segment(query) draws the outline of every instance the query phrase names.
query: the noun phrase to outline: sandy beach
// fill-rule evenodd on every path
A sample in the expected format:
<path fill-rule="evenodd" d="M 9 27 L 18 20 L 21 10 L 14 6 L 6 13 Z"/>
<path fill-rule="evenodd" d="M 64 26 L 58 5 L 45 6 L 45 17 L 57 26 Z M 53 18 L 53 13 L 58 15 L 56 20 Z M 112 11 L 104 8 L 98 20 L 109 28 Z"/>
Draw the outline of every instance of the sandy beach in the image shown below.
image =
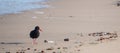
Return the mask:
<path fill-rule="evenodd" d="M 52 6 L 49 8 L 43 9 L 39 9 L 27 11 L 20 13 L 16 14 L 0 15 L 0 53 L 42 53 L 41 51 L 44 51 L 44 53 L 119 53 L 120 51 L 120 41 L 119 37 L 120 33 L 120 20 L 119 16 L 120 18 L 119 12 L 120 14 L 120 7 L 116 5 L 117 1 L 117 0 L 75 0 L 57 0 L 59 1 L 55 1 L 44 3 Z M 40 33 L 40 37 L 37 40 L 38 44 L 37 45 L 33 45 L 32 43 L 32 39 L 29 36 L 30 31 L 34 29 L 35 26 L 40 26 L 40 28 L 44 31 Z M 49 42 L 44 42 L 44 40 L 46 40 Z"/>

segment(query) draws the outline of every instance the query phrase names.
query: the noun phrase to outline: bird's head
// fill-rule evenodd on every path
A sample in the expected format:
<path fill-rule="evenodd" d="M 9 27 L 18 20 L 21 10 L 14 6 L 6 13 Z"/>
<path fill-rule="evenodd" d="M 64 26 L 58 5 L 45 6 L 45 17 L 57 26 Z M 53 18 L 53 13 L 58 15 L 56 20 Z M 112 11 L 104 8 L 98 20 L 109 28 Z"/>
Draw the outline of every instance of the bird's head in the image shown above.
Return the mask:
<path fill-rule="evenodd" d="M 35 30 L 39 30 L 40 28 L 41 27 L 37 26 L 36 25 Z"/>

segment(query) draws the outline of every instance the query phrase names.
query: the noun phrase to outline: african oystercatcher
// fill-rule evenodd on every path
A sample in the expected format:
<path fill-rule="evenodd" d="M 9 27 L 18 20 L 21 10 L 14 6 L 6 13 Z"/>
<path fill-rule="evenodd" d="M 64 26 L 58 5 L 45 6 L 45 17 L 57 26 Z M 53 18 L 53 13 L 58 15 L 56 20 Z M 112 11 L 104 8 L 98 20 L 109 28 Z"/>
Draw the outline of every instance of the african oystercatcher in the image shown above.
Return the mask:
<path fill-rule="evenodd" d="M 34 39 L 33 40 L 33 44 L 37 44 L 36 40 L 40 35 L 40 31 L 42 31 L 39 26 L 36 26 L 35 29 L 30 32 L 30 38 Z"/>

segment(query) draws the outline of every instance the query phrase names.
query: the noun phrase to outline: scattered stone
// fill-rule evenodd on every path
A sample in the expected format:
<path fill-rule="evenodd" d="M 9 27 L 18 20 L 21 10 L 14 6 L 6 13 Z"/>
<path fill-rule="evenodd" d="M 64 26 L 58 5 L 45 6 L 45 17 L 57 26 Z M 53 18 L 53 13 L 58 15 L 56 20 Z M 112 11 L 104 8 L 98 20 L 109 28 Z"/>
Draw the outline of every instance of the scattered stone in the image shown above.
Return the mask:
<path fill-rule="evenodd" d="M 64 41 L 69 41 L 69 38 L 65 38 Z"/>
<path fill-rule="evenodd" d="M 27 48 L 27 50 L 30 50 L 30 48 Z"/>
<path fill-rule="evenodd" d="M 44 43 L 54 43 L 56 42 L 52 41 L 44 40 Z"/>
<path fill-rule="evenodd" d="M 34 49 L 34 51 L 37 51 L 37 49 Z"/>
<path fill-rule="evenodd" d="M 49 41 L 45 40 L 44 39 L 44 43 L 47 43 Z"/>
<path fill-rule="evenodd" d="M 117 6 L 120 6 L 120 1 L 118 1 L 117 4 Z"/>
<path fill-rule="evenodd" d="M 52 52 L 55 53 L 57 52 Z"/>
<path fill-rule="evenodd" d="M 15 52 L 18 53 L 26 53 L 24 52 Z"/>
<path fill-rule="evenodd" d="M 60 49 L 60 47 L 56 48 L 59 49 Z"/>
<path fill-rule="evenodd" d="M 54 50 L 54 48 L 52 46 L 51 48 L 47 48 L 46 50 Z"/>
<path fill-rule="evenodd" d="M 45 53 L 43 50 L 39 53 Z"/>
<path fill-rule="evenodd" d="M 5 53 L 9 53 L 11 52 L 7 52 Z"/>

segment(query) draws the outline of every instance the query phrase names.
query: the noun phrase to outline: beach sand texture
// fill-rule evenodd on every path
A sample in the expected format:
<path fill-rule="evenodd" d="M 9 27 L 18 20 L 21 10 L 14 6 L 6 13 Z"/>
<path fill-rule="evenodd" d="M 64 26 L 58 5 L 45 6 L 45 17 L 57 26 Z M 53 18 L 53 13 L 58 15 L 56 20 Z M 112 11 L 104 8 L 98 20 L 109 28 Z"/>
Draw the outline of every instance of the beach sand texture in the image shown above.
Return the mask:
<path fill-rule="evenodd" d="M 28 11 L 26 11 L 22 13 L 16 14 L 0 15 L 0 53 L 21 53 L 19 52 L 26 53 L 43 53 L 40 51 L 44 51 L 44 53 L 119 53 L 120 51 L 120 41 L 119 37 L 120 31 L 120 20 L 119 16 L 120 18 L 119 12 L 120 14 L 120 7 L 116 5 L 117 0 L 57 0 L 59 1 L 50 2 L 46 3 L 48 4 L 52 6 L 52 7 L 45 9 L 39 9 Z M 38 44 L 37 45 L 33 45 L 32 43 L 32 39 L 29 36 L 30 31 L 33 30 L 36 25 L 40 26 L 41 27 L 43 31 L 40 36 L 37 40 Z M 117 37 L 115 38 L 109 38 L 111 37 L 104 38 L 104 36 L 90 36 L 87 34 L 92 33 L 96 33 L 98 32 L 102 32 L 117 33 Z M 67 37 L 70 40 L 68 41 L 64 41 Z M 44 40 L 48 40 L 47 44 L 46 42 L 45 44 Z M 104 39 L 97 40 L 102 37 Z"/>

